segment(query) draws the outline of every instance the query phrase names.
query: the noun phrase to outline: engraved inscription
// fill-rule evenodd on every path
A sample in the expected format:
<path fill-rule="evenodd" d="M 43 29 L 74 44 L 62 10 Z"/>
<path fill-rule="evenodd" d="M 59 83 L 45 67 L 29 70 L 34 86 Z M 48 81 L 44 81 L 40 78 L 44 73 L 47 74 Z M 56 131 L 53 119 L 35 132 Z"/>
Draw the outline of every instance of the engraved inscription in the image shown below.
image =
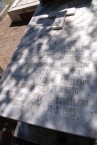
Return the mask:
<path fill-rule="evenodd" d="M 69 94 L 67 93 L 74 94 L 78 94 L 78 88 L 72 87 L 65 87 L 65 88 L 62 86 L 57 87 L 59 86 L 53 86 L 52 91 L 55 92 L 59 93 L 58 92 L 65 93 Z"/>
<path fill-rule="evenodd" d="M 0 84 L 1 88 L 0 97 L 0 105 L 1 115 L 5 117 L 14 118 L 15 113 L 15 119 L 38 126 L 46 127 L 52 129 L 73 134 L 86 136 L 89 137 L 97 137 L 97 77 L 97 46 L 96 29 L 97 23 L 96 12 L 93 5 L 93 0 L 87 7 L 81 0 L 81 6 L 77 2 L 76 14 L 71 17 L 66 17 L 66 22 L 61 30 L 52 30 L 53 19 L 49 19 L 48 16 L 53 9 L 52 5 L 48 8 L 43 7 L 42 11 L 40 5 L 37 16 L 34 16 L 30 22 L 29 26 L 22 39 L 16 51 Z M 62 4 L 62 10 L 60 7 L 60 11 L 65 11 L 63 10 L 67 8 Z M 54 5 L 55 9 L 59 10 L 59 5 Z M 20 113 L 20 119 L 18 116 Z"/>
<path fill-rule="evenodd" d="M 40 104 L 41 106 L 42 99 L 42 95 L 36 95 L 38 94 L 34 95 L 34 99 L 30 102 L 28 107 L 26 107 L 30 109 L 28 110 L 35 110 L 35 111 L 39 110 Z M 23 108 L 24 107 L 25 109 L 26 105 L 26 100 L 13 99 L 12 103 L 11 104 L 17 107 Z"/>
<path fill-rule="evenodd" d="M 71 98 L 62 98 L 56 97 L 56 104 L 59 105 L 73 106 L 86 107 L 88 106 L 88 101 L 86 100 L 81 99 L 75 100 Z"/>

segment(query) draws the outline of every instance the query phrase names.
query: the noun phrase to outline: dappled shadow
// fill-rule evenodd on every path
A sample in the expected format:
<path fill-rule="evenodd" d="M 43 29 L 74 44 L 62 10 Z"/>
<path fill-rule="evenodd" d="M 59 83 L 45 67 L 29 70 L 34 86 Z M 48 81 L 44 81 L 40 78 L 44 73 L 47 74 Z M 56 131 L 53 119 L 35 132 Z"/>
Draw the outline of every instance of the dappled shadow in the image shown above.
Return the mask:
<path fill-rule="evenodd" d="M 77 6 L 76 15 L 67 18 L 64 26 L 62 30 L 54 31 L 51 26 L 55 20 L 51 19 L 48 19 L 49 12 L 55 9 L 59 9 L 59 5 L 55 5 L 48 8 L 47 6 L 43 7 L 39 6 L 35 15 L 31 20 L 26 31 L 9 64 L 1 81 L 1 86 L 0 90 L 1 94 L 0 99 L 0 105 L 1 115 L 6 117 L 6 116 L 15 120 L 19 120 L 27 123 L 45 127 L 60 131 L 79 135 L 93 137 L 91 138 L 97 137 L 97 126 L 96 122 L 97 116 L 97 87 L 96 89 L 97 81 L 97 69 L 96 42 L 97 44 L 96 31 L 97 23 L 96 16 L 97 18 L 96 7 L 97 9 L 95 2 L 83 0 L 83 1 L 77 0 L 79 1 L 74 0 L 73 2 L 68 2 L 68 7 Z M 64 9 L 63 4 L 60 9 Z"/>

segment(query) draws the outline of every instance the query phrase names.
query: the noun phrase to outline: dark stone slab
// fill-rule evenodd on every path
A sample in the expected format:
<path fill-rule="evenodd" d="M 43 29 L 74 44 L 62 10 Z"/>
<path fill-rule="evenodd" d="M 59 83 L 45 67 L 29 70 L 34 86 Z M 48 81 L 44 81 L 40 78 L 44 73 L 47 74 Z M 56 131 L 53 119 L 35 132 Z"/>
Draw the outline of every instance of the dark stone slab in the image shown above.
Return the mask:
<path fill-rule="evenodd" d="M 35 144 L 42 145 L 40 144 L 44 145 L 46 144 L 48 145 L 53 144 L 58 145 L 58 138 L 57 138 L 59 134 L 58 132 L 46 129 L 39 127 L 29 125 L 29 124 L 18 122 L 14 135 L 14 137 L 19 138 L 30 142 L 37 143 Z M 65 137 L 65 135 L 63 136 Z M 64 139 L 65 142 L 65 138 Z"/>
<path fill-rule="evenodd" d="M 61 2 L 63 1 L 66 2 L 66 0 L 40 0 L 40 3 L 43 5 L 54 3 L 58 2 L 56 3 Z"/>
<path fill-rule="evenodd" d="M 66 5 L 53 5 L 50 7 L 43 7 L 39 6 L 34 16 L 31 20 L 26 31 L 9 64 L 1 81 L 0 92 L 0 112 L 1 116 L 7 117 L 16 120 L 22 121 L 30 124 L 64 132 L 95 138 L 97 138 L 97 73 L 97 35 L 96 37 L 97 31 L 97 2 L 95 1 L 78 1 L 68 2 L 68 7 L 76 7 L 76 14 L 71 17 L 66 17 L 66 20 L 62 30 L 52 30 L 52 26 L 55 20 L 48 18 L 49 13 L 55 9 L 62 12 L 66 9 Z"/>
<path fill-rule="evenodd" d="M 52 145 L 50 144 L 59 145 L 76 145 L 74 144 L 83 145 L 96 145 L 96 140 L 84 137 L 72 135 L 73 134 L 68 134 L 61 132 L 56 131 L 35 126 L 24 123 L 18 122 L 14 133 L 14 137 L 18 139 L 22 139 L 23 141 L 27 141 L 31 143 L 31 144 L 34 143 L 37 145 Z"/>

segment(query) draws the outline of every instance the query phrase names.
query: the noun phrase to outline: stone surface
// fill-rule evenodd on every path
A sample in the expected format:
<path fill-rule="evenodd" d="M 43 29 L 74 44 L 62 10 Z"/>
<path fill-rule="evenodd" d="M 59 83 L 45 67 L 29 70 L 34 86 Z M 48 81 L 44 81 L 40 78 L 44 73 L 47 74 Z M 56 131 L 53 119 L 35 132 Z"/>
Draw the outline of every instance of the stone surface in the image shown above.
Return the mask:
<path fill-rule="evenodd" d="M 13 22 L 17 21 L 21 21 L 21 19 L 20 14 L 25 13 L 32 11 L 35 11 L 36 8 L 39 3 L 39 0 L 15 0 L 14 2 L 8 11 L 8 13 Z"/>
<path fill-rule="evenodd" d="M 55 144 L 53 145 L 58 145 L 58 137 L 59 133 L 54 131 L 43 128 L 38 127 L 29 125 L 29 124 L 18 122 L 14 133 L 14 137 L 22 139 L 28 141 L 41 145 L 46 145 L 44 144 L 48 145 Z"/>
<path fill-rule="evenodd" d="M 75 15 L 76 11 L 76 8 L 69 8 L 71 9 L 67 9 L 66 16 L 70 16 Z"/>
<path fill-rule="evenodd" d="M 0 21 L 2 19 L 8 10 L 9 9 L 9 5 L 6 5 L 4 9 L 0 12 Z"/>
<path fill-rule="evenodd" d="M 52 19 L 56 18 L 56 16 L 58 12 L 56 10 L 51 12 L 50 12 L 48 16 L 48 18 Z"/>
<path fill-rule="evenodd" d="M 55 20 L 52 27 L 53 30 L 58 30 L 63 28 L 65 22 L 65 18 L 66 10 L 65 12 L 59 13 L 57 13 Z"/>
<path fill-rule="evenodd" d="M 61 132 L 56 131 L 47 129 L 45 128 L 40 127 L 31 125 L 24 123 L 18 122 L 14 133 L 14 137 L 16 137 L 16 138 L 28 141 L 32 143 L 35 143 L 41 145 L 53 145 L 51 144 L 58 145 L 76 145 L 74 144 L 83 145 L 96 145 L 95 142 L 96 140 L 95 139 L 87 138 L 79 136 L 71 135 L 73 134 L 68 134 Z"/>
<path fill-rule="evenodd" d="M 51 19 L 48 19 L 49 12 L 51 12 L 54 8 L 58 9 L 58 6 L 44 7 L 39 6 L 34 16 L 31 20 L 25 33 L 6 70 L 1 81 L 0 90 L 0 112 L 1 116 L 7 117 L 12 119 L 22 121 L 34 125 L 61 131 L 74 134 L 79 135 L 95 138 L 97 138 L 97 54 L 96 56 L 97 50 L 96 48 L 97 44 L 97 28 L 97 22 L 96 15 L 97 5 L 96 1 L 88 1 L 88 5 L 86 0 L 80 1 L 76 1 L 68 2 L 68 8 L 76 6 L 76 14 L 71 17 L 67 17 L 65 23 L 62 30 L 56 31 L 52 30 L 52 26 L 55 20 Z M 63 12 L 66 5 L 62 5 L 61 10 L 62 8 Z"/>
<path fill-rule="evenodd" d="M 4 0 L 0 0 L 0 12 L 4 9 L 5 5 L 3 1 Z"/>

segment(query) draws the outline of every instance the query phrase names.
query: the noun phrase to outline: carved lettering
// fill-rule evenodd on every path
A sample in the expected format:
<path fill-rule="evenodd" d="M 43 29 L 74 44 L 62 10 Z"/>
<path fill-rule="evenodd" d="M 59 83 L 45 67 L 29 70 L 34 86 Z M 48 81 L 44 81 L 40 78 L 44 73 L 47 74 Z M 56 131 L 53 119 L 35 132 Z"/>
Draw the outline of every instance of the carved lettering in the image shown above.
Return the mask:
<path fill-rule="evenodd" d="M 46 90 L 46 86 L 44 85 L 37 85 L 37 89 L 41 92 L 45 92 Z"/>
<path fill-rule="evenodd" d="M 53 86 L 52 89 L 53 93 L 54 92 L 60 93 L 58 92 L 62 93 L 65 93 L 78 94 L 78 88 L 70 87 L 57 86 Z"/>
<path fill-rule="evenodd" d="M 75 79 L 72 78 L 70 79 L 62 79 L 60 80 L 60 84 L 68 85 L 79 86 L 77 85 L 82 86 L 86 85 L 90 86 L 90 80 L 88 79 L 83 79 L 73 78 Z"/>
<path fill-rule="evenodd" d="M 56 104 L 59 105 L 71 106 L 75 106 L 84 107 L 88 106 L 88 101 L 86 100 L 81 99 L 75 100 L 71 98 L 66 98 L 56 97 Z"/>
<path fill-rule="evenodd" d="M 64 108 L 63 111 L 63 115 L 75 116 L 76 114 L 76 109 L 68 108 Z"/>
<path fill-rule="evenodd" d="M 89 63 L 84 63 L 76 62 L 72 63 L 71 61 L 71 63 L 67 62 L 62 62 L 61 65 L 63 67 L 69 67 L 82 68 L 88 68 L 89 67 Z"/>

